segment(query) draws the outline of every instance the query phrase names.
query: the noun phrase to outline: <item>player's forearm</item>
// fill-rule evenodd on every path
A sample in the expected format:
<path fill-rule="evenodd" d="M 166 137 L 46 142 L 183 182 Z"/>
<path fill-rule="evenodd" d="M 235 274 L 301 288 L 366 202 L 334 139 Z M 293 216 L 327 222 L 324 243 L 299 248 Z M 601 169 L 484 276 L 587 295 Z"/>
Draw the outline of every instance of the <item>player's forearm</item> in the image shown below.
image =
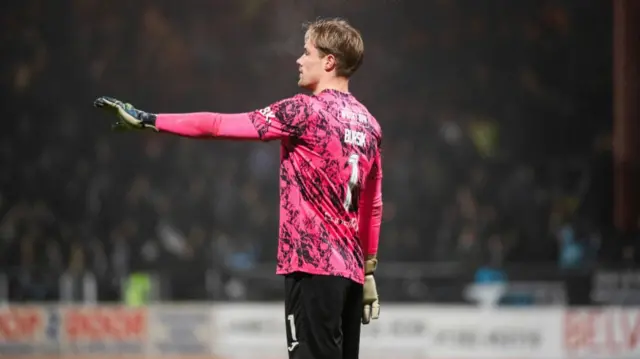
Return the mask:
<path fill-rule="evenodd" d="M 377 256 L 382 217 L 382 210 L 383 206 L 381 193 L 372 193 L 375 188 L 371 188 L 369 191 L 365 190 L 364 197 L 360 207 L 359 226 L 359 232 L 362 249 L 366 259 L 367 259 Z"/>
<path fill-rule="evenodd" d="M 258 132 L 254 126 L 247 113 L 230 114 L 226 114 L 206 112 L 198 112 L 196 113 L 172 114 L 158 114 L 156 120 L 156 126 L 159 131 L 187 137 L 209 137 L 225 139 L 248 140 L 260 140 Z"/>

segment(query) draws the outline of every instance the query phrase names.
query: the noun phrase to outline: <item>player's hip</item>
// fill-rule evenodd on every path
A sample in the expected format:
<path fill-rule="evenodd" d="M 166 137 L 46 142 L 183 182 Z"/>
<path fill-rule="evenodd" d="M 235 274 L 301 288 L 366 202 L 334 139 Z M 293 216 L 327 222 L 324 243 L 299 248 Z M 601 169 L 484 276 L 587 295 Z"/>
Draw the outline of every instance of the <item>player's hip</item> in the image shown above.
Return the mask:
<path fill-rule="evenodd" d="M 326 276 L 336 277 L 343 278 L 347 279 L 359 284 L 364 284 L 364 271 L 335 271 L 318 268 L 313 268 L 302 266 L 292 266 L 287 263 L 283 265 L 279 262 L 275 274 L 285 276 L 297 273 L 303 273 L 311 275 Z"/>

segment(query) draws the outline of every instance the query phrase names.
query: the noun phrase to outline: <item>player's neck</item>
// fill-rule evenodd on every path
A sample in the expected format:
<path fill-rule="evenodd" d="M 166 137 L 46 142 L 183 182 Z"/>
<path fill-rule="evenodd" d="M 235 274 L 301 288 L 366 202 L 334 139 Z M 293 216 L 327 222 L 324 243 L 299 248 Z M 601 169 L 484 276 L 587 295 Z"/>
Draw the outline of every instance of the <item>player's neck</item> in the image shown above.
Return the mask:
<path fill-rule="evenodd" d="M 349 80 L 344 78 L 335 78 L 318 84 L 312 93 L 317 96 L 318 94 L 325 90 L 334 90 L 345 93 L 349 93 Z"/>

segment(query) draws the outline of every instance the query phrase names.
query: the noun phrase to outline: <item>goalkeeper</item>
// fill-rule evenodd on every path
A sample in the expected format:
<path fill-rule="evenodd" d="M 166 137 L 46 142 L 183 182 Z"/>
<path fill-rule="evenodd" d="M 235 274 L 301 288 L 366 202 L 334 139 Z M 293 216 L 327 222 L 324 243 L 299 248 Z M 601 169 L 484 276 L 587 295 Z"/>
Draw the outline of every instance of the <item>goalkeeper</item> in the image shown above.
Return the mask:
<path fill-rule="evenodd" d="M 304 52 L 297 61 L 299 72 L 298 86 L 312 93 L 300 94 L 274 103 L 262 109 L 245 113 L 227 114 L 204 112 L 177 114 L 154 114 L 140 110 L 113 98 L 100 97 L 93 104 L 116 115 L 115 128 L 122 130 L 149 130 L 196 138 L 214 138 L 234 140 L 281 141 L 280 188 L 280 223 L 276 273 L 285 277 L 285 320 L 289 358 L 304 359 L 358 359 L 361 325 L 379 317 L 380 309 L 374 275 L 377 265 L 377 252 L 382 210 L 381 128 L 374 117 L 349 91 L 349 77 L 360 67 L 364 52 L 363 40 L 359 32 L 343 19 L 316 20 L 306 27 Z"/>

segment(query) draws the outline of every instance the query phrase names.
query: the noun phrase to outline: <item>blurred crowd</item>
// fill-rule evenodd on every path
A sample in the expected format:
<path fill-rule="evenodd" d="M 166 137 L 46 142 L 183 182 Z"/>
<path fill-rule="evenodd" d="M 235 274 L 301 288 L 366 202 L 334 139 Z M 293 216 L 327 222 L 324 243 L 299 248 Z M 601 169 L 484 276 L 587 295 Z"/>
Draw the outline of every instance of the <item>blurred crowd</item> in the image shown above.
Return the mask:
<path fill-rule="evenodd" d="M 302 50 L 302 22 L 321 16 L 344 16 L 362 31 L 366 47 L 365 63 L 353 79 L 351 91 L 376 115 L 384 130 L 384 219 L 379 258 L 385 262 L 457 262 L 469 264 L 542 263 L 563 267 L 581 266 L 596 260 L 607 238 L 616 235 L 611 226 L 611 18 L 609 1 L 530 0 L 481 2 L 470 0 L 391 1 L 337 0 L 273 2 L 261 0 L 105 2 L 96 0 L 24 1 L 7 4 L 0 14 L 2 109 L 3 130 L 0 134 L 0 264 L 5 271 L 37 269 L 44 273 L 91 271 L 101 278 L 114 278 L 136 270 L 169 270 L 189 275 L 213 266 L 245 270 L 274 259 L 277 241 L 278 143 L 238 143 L 184 139 L 151 133 L 112 134 L 108 118 L 90 106 L 95 96 L 114 95 L 150 112 L 241 112 L 256 109 L 297 92 L 295 60 Z"/>

